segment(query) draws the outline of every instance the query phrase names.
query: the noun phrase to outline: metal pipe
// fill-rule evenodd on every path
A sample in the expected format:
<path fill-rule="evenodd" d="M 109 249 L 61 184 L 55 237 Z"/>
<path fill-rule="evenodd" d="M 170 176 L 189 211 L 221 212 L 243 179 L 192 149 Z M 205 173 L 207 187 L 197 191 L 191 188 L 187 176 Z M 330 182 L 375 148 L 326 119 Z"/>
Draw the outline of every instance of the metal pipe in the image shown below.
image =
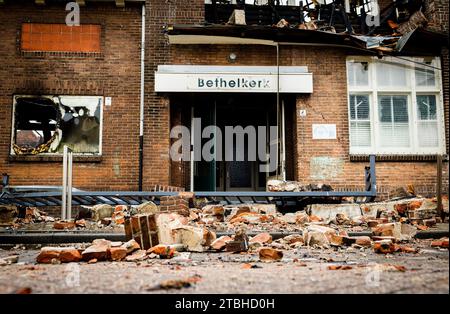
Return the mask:
<path fill-rule="evenodd" d="M 437 212 L 438 216 L 442 218 L 443 222 L 445 218 L 445 215 L 443 211 L 442 200 L 442 155 L 438 154 L 440 155 L 437 155 L 437 182 L 436 187 L 437 207 Z"/>
<path fill-rule="evenodd" d="M 277 91 L 276 95 L 277 117 L 277 166 L 276 175 L 277 179 L 278 179 L 280 168 L 280 144 L 279 142 L 280 138 L 279 134 L 280 134 L 280 85 L 280 54 L 279 43 L 276 44 L 277 72 Z"/>
<path fill-rule="evenodd" d="M 72 191 L 73 171 L 73 151 L 69 149 L 68 160 L 68 169 L 67 171 L 68 175 L 67 180 L 68 178 L 67 187 L 67 207 L 66 216 L 69 221 L 72 217 Z"/>
<path fill-rule="evenodd" d="M 63 181 L 62 200 L 61 215 L 61 219 L 64 220 L 66 219 L 66 215 L 67 197 L 67 174 L 68 169 L 67 165 L 68 157 L 68 146 L 64 146 L 63 151 Z"/>
<path fill-rule="evenodd" d="M 194 192 L 194 183 L 195 185 L 194 178 L 194 164 L 195 166 L 194 159 L 194 149 L 191 149 L 190 156 L 190 191 L 193 192 Z M 194 148 L 195 146 L 194 126 L 194 114 L 195 114 L 194 110 L 194 106 L 192 106 L 191 109 L 191 148 Z"/>
<path fill-rule="evenodd" d="M 286 148 L 285 137 L 286 139 L 285 132 L 285 105 L 284 99 L 281 103 L 281 124 L 282 132 L 281 136 L 282 142 L 282 149 L 281 156 L 282 154 L 281 161 L 281 168 L 283 180 L 286 181 Z"/>
<path fill-rule="evenodd" d="M 143 152 L 144 144 L 144 103 L 145 89 L 144 91 L 145 83 L 145 24 L 146 18 L 145 7 L 145 3 L 142 7 L 142 19 L 141 42 L 141 61 L 140 94 L 140 116 L 139 151 L 139 168 L 138 181 L 139 191 L 143 191 L 143 166 L 144 150 Z"/>

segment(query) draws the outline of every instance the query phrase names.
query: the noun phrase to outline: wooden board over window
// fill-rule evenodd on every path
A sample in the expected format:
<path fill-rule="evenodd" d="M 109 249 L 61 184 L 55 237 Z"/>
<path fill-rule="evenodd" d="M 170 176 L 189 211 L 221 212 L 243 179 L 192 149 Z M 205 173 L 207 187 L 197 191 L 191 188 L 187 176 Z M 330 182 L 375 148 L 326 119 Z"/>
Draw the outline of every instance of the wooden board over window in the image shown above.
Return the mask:
<path fill-rule="evenodd" d="M 78 26 L 68 26 L 64 24 L 51 24 L 29 23 L 23 23 L 22 28 L 21 47 L 22 51 L 34 51 L 57 52 L 72 52 L 95 53 L 100 52 L 100 45 L 101 25 L 91 25 L 87 24 Z"/>

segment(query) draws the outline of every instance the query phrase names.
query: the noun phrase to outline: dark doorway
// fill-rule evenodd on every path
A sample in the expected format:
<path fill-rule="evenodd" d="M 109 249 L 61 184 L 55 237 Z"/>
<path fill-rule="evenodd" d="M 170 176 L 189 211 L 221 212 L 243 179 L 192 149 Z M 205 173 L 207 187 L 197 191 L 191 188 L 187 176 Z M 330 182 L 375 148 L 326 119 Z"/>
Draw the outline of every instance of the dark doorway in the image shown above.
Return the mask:
<path fill-rule="evenodd" d="M 194 165 L 194 187 L 196 191 L 234 191 L 265 190 L 268 173 L 260 172 L 261 161 L 249 160 L 248 136 L 244 136 L 245 142 L 244 147 L 238 147 L 235 137 L 233 141 L 233 152 L 227 152 L 233 156 L 233 161 L 225 161 L 226 148 L 225 141 L 225 127 L 241 127 L 245 129 L 250 126 L 258 132 L 258 126 L 263 126 L 267 128 L 271 125 L 276 125 L 276 96 L 268 94 L 251 94 L 214 94 L 197 97 L 193 106 L 193 113 L 195 118 L 201 118 L 202 128 L 209 125 L 216 125 L 221 131 L 222 139 L 221 143 L 222 159 L 211 161 L 196 161 Z M 237 161 L 238 152 L 244 155 L 244 161 Z M 209 139 L 202 139 L 203 146 Z"/>

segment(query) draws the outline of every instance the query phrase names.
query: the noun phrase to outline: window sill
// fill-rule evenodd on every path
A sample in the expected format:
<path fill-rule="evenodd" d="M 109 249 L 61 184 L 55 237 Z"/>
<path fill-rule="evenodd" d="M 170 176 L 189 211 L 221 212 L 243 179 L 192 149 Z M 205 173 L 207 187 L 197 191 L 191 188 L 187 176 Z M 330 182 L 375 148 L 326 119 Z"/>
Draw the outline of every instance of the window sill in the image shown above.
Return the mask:
<path fill-rule="evenodd" d="M 399 162 L 405 162 L 403 161 L 412 162 L 424 162 L 437 161 L 437 155 L 400 155 L 390 154 L 388 155 L 384 154 L 382 155 L 376 155 L 376 161 Z M 350 154 L 350 161 L 355 162 L 364 162 L 369 161 L 369 154 Z M 443 155 L 443 161 L 449 161 L 449 155 Z"/>
<path fill-rule="evenodd" d="M 54 162 L 63 163 L 63 155 L 22 155 L 23 156 L 15 155 L 9 155 L 9 161 L 12 162 Z M 73 161 L 80 163 L 99 163 L 103 161 L 103 157 L 99 155 L 94 156 L 92 155 L 73 155 Z"/>

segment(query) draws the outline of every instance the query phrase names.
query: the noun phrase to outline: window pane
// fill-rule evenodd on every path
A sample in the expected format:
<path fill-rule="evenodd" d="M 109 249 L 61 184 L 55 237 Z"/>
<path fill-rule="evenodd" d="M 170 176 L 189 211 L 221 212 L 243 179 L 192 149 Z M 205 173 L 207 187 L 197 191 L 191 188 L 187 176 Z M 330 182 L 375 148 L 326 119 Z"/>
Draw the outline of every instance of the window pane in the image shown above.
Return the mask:
<path fill-rule="evenodd" d="M 416 76 L 416 85 L 419 86 L 435 86 L 435 73 L 433 69 L 429 68 L 416 68 L 415 72 Z"/>
<path fill-rule="evenodd" d="M 371 145 L 371 133 L 370 122 L 368 121 L 366 122 L 351 122 L 350 125 L 351 130 L 350 131 L 351 136 L 350 137 L 350 143 L 352 147 L 370 147 Z"/>
<path fill-rule="evenodd" d="M 356 96 L 356 110 L 357 118 L 358 120 L 365 119 L 369 119 L 369 100 L 368 96 L 364 95 L 360 95 Z"/>
<path fill-rule="evenodd" d="M 376 64 L 377 72 L 377 82 L 379 86 L 387 87 L 391 87 L 393 86 L 398 87 L 402 87 L 407 86 L 407 73 L 405 68 L 402 64 L 382 63 L 381 62 Z"/>
<path fill-rule="evenodd" d="M 380 122 L 392 122 L 392 106 L 391 97 L 389 96 L 383 96 L 379 97 L 379 116 Z"/>
<path fill-rule="evenodd" d="M 368 63 L 366 62 L 348 62 L 347 64 L 347 68 L 348 82 L 350 86 L 368 86 Z"/>
<path fill-rule="evenodd" d="M 392 98 L 393 102 L 394 122 L 401 122 L 408 123 L 409 119 L 408 118 L 407 97 L 405 96 L 395 96 Z"/>
<path fill-rule="evenodd" d="M 438 130 L 437 121 L 422 121 L 418 123 L 418 128 L 419 146 L 422 147 L 438 147 Z"/>
<path fill-rule="evenodd" d="M 417 96 L 417 103 L 418 119 L 421 120 L 436 120 L 436 97 L 433 95 L 421 95 Z"/>
<path fill-rule="evenodd" d="M 410 145 L 409 116 L 408 111 L 407 96 L 379 96 L 379 113 L 380 127 L 379 131 L 380 137 L 380 145 L 383 147 L 409 147 Z"/>
<path fill-rule="evenodd" d="M 356 107 L 355 105 L 356 101 L 356 96 L 354 95 L 350 95 L 350 117 L 352 120 L 356 119 Z"/>
<path fill-rule="evenodd" d="M 369 96 L 367 95 L 350 95 L 350 116 L 352 120 L 356 119 L 357 120 L 366 120 L 370 119 L 369 114 L 370 116 L 369 101 Z"/>
<path fill-rule="evenodd" d="M 371 131 L 370 116 L 369 99 L 369 95 L 350 95 L 350 114 L 351 118 L 350 127 L 350 143 L 352 147 L 371 147 Z"/>

